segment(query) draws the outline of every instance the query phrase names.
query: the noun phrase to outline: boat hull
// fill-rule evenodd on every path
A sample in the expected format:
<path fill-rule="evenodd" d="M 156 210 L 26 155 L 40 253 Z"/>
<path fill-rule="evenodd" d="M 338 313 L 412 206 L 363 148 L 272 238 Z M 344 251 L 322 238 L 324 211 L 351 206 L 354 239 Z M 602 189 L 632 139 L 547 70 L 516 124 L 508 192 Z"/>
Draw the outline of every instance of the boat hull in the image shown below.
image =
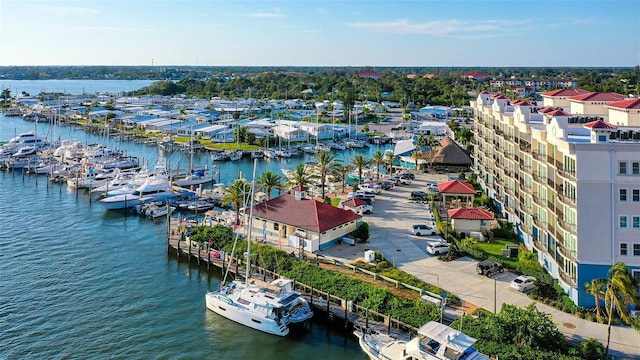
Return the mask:
<path fill-rule="evenodd" d="M 253 316 L 249 310 L 238 304 L 224 294 L 212 292 L 209 292 L 205 295 L 207 308 L 215 313 L 235 322 L 260 331 L 279 336 L 286 336 L 289 332 L 289 328 L 285 325 L 280 325 L 273 319 L 262 317 Z"/>

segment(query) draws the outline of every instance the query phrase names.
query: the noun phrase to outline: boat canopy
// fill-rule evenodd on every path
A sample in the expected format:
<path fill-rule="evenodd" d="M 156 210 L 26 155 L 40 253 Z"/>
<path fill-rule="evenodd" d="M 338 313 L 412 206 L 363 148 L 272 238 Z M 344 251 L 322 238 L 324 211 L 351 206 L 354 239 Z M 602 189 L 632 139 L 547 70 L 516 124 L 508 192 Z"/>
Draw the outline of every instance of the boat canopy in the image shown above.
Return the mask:
<path fill-rule="evenodd" d="M 458 352 L 462 353 L 474 344 L 478 340 L 438 322 L 431 321 L 419 328 L 419 334 L 432 339 L 443 345 L 444 345 Z"/>

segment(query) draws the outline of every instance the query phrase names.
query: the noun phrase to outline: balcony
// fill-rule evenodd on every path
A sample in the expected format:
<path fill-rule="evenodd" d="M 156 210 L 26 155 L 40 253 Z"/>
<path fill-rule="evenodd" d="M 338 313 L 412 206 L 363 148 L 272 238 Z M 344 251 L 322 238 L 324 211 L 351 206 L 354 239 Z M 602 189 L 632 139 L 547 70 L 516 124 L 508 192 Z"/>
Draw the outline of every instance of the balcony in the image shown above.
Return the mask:
<path fill-rule="evenodd" d="M 567 249 L 562 246 L 557 246 L 557 248 L 560 254 L 566 258 L 572 260 L 577 260 L 577 259 L 575 255 L 575 251 L 571 251 Z"/>
<path fill-rule="evenodd" d="M 542 185 L 546 185 L 546 181 L 543 177 L 539 176 L 537 171 L 533 171 L 532 174 L 532 176 L 534 180 L 535 181 Z"/>
<path fill-rule="evenodd" d="M 559 167 L 557 169 L 557 174 L 566 179 L 569 180 L 575 181 L 575 171 L 568 171 L 563 168 Z"/>
<path fill-rule="evenodd" d="M 558 269 L 560 280 L 571 287 L 576 287 L 576 283 L 574 279 L 573 279 L 567 274 L 559 267 L 558 268 Z"/>
<path fill-rule="evenodd" d="M 560 228 L 568 232 L 573 233 L 575 234 L 577 229 L 576 225 L 567 223 L 563 218 L 559 216 L 557 219 L 557 222 Z"/>
<path fill-rule="evenodd" d="M 534 248 L 540 252 L 546 253 L 547 251 L 546 246 L 539 242 L 534 240 L 532 243 Z"/>
<path fill-rule="evenodd" d="M 545 200 L 540 198 L 537 194 L 538 193 L 534 193 L 532 197 L 533 197 L 533 199 L 534 203 L 540 207 L 546 207 L 545 202 Z"/>
<path fill-rule="evenodd" d="M 568 206 L 573 207 L 575 207 L 576 206 L 575 199 L 569 198 L 571 197 L 566 196 L 560 192 L 558 192 L 557 195 L 557 200 L 561 203 Z"/>
<path fill-rule="evenodd" d="M 531 150 L 531 146 L 530 143 L 522 139 L 520 139 L 519 146 L 520 150 L 524 152 L 528 152 Z"/>

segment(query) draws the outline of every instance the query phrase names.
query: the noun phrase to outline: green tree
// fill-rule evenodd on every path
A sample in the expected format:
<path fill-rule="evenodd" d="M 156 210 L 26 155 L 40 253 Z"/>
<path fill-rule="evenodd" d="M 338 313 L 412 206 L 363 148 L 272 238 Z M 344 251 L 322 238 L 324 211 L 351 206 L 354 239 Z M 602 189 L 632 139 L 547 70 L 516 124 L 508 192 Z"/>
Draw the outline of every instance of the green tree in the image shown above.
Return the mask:
<path fill-rule="evenodd" d="M 631 315 L 627 304 L 639 304 L 638 295 L 637 284 L 626 265 L 621 262 L 617 262 L 608 270 L 608 278 L 606 283 L 605 300 L 605 304 L 608 314 L 607 345 L 606 343 L 605 359 L 607 358 L 610 344 L 611 329 L 614 313 L 617 313 L 621 320 L 627 324 L 631 324 Z"/>
<path fill-rule="evenodd" d="M 385 155 L 382 151 L 378 150 L 373 154 L 373 155 L 370 161 L 376 166 L 376 179 L 379 180 L 380 176 L 380 166 L 385 164 Z"/>
<path fill-rule="evenodd" d="M 245 179 L 236 179 L 231 185 L 224 189 L 224 194 L 222 198 L 222 203 L 224 204 L 231 203 L 232 209 L 234 210 L 236 215 L 235 224 L 239 226 L 239 211 L 244 205 L 250 201 L 249 197 L 251 193 L 251 184 Z"/>
<path fill-rule="evenodd" d="M 418 150 L 414 150 L 411 154 L 411 158 L 413 159 L 415 163 L 415 168 L 417 172 L 419 170 L 418 163 L 418 162 L 421 158 L 422 160 L 423 152 Z"/>
<path fill-rule="evenodd" d="M 350 164 L 337 164 L 335 168 L 336 173 L 340 175 L 340 178 L 342 182 L 342 190 L 343 194 L 346 187 L 346 181 L 348 176 L 347 174 L 354 170 L 354 166 Z"/>
<path fill-rule="evenodd" d="M 315 153 L 314 157 L 316 162 L 316 170 L 320 175 L 320 179 L 322 187 L 322 198 L 325 199 L 325 187 L 327 175 L 329 172 L 333 170 L 336 163 L 336 155 L 329 151 L 321 151 L 316 153 Z"/>
<path fill-rule="evenodd" d="M 604 346 L 598 340 L 594 339 L 587 339 L 579 342 L 577 349 L 581 358 L 585 360 L 599 360 L 606 359 Z"/>
<path fill-rule="evenodd" d="M 607 283 L 605 279 L 594 279 L 591 281 L 585 283 L 585 291 L 593 296 L 594 296 L 596 312 L 596 316 L 599 322 L 601 321 L 602 313 L 600 305 L 600 300 L 604 298 L 605 291 Z"/>
<path fill-rule="evenodd" d="M 273 171 L 271 170 L 267 170 L 259 175 L 257 179 L 258 185 L 259 190 L 266 190 L 268 199 L 271 199 L 271 195 L 273 188 L 280 188 L 282 185 L 282 177 Z"/>
<path fill-rule="evenodd" d="M 304 163 L 297 163 L 296 167 L 288 177 L 287 184 L 288 187 L 293 188 L 291 187 L 302 186 L 307 187 L 317 180 L 317 176 L 309 169 L 308 170 Z"/>
<path fill-rule="evenodd" d="M 384 164 L 387 171 L 387 173 L 391 174 L 392 172 L 393 162 L 395 161 L 396 157 L 393 153 L 394 152 L 385 152 L 384 157 Z"/>
<path fill-rule="evenodd" d="M 358 184 L 362 183 L 363 177 L 362 179 L 363 170 L 370 164 L 370 160 L 365 157 L 365 156 L 361 154 L 358 154 L 354 156 L 354 157 L 351 161 L 358 173 Z"/>

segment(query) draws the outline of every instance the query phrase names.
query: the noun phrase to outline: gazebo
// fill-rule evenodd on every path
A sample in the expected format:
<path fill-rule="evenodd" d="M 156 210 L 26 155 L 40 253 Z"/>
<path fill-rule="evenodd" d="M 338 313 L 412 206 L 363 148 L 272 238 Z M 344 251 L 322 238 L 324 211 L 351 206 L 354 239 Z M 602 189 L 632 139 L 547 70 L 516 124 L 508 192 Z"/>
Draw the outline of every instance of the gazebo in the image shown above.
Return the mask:
<path fill-rule="evenodd" d="M 476 191 L 474 187 L 469 183 L 462 181 L 456 179 L 438 184 L 443 203 L 447 208 L 447 205 L 455 205 L 451 207 L 472 207 L 474 198 Z"/>

